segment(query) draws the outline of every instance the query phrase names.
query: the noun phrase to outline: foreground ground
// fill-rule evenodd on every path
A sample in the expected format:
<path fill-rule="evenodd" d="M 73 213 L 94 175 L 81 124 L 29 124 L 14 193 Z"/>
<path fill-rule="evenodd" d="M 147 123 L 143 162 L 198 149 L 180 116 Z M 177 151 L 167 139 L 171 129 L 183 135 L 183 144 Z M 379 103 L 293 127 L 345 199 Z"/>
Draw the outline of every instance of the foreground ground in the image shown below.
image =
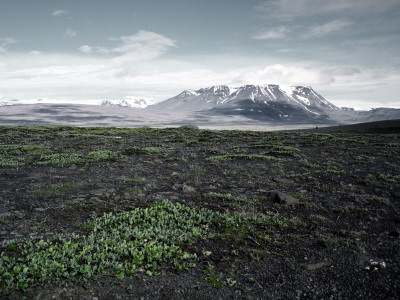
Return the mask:
<path fill-rule="evenodd" d="M 394 128 L 362 133 L 213 131 L 186 128 L 153 129 L 83 128 L 61 127 L 0 127 L 0 294 L 2 298 L 51 299 L 55 298 L 76 299 L 222 299 L 231 298 L 260 299 L 398 299 L 400 295 L 400 133 Z M 270 190 L 277 190 L 298 200 L 298 204 L 288 205 L 270 196 Z"/>

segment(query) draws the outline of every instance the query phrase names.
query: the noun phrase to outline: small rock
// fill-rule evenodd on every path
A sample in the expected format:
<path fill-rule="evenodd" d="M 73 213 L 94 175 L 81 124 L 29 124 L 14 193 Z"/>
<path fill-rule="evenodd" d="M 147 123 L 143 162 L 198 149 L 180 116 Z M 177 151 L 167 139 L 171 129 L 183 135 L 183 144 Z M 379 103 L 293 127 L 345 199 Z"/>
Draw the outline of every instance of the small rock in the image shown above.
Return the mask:
<path fill-rule="evenodd" d="M 177 172 L 173 172 L 171 175 L 172 177 L 177 176 L 180 174 Z"/>
<path fill-rule="evenodd" d="M 299 201 L 298 199 L 279 191 L 275 190 L 273 190 L 266 192 L 266 195 L 272 198 L 275 202 L 287 205 L 294 205 L 299 203 Z"/>
<path fill-rule="evenodd" d="M 159 201 L 163 200 L 163 199 L 166 197 L 161 194 L 157 194 L 154 196 L 154 200 Z"/>
<path fill-rule="evenodd" d="M 174 184 L 172 187 L 172 188 L 174 191 L 178 191 L 178 190 L 182 189 L 182 184 Z"/>
<path fill-rule="evenodd" d="M 96 190 L 91 193 L 92 194 L 95 196 L 103 196 L 101 195 L 105 194 L 106 190 L 104 189 L 99 189 L 101 190 Z"/>
<path fill-rule="evenodd" d="M 285 184 L 293 183 L 293 180 L 290 179 L 277 176 L 275 176 L 271 179 L 275 182 Z"/>
<path fill-rule="evenodd" d="M 185 184 L 182 186 L 182 191 L 186 193 L 193 193 L 197 191 L 192 187 Z"/>
<path fill-rule="evenodd" d="M 315 271 L 317 270 L 331 265 L 330 263 L 326 262 L 319 262 L 321 263 L 309 264 L 305 265 L 304 268 L 307 271 Z"/>
<path fill-rule="evenodd" d="M 370 259 L 369 264 L 369 265 L 365 267 L 365 270 L 373 272 L 377 270 L 380 270 L 386 268 L 386 263 L 382 260 Z"/>

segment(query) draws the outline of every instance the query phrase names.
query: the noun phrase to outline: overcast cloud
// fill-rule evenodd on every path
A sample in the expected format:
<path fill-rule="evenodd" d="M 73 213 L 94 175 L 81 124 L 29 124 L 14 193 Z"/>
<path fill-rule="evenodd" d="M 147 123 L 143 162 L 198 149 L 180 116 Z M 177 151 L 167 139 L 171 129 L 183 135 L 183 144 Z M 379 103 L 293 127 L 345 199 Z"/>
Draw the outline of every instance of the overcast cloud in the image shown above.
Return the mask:
<path fill-rule="evenodd" d="M 82 102 L 130 95 L 152 97 L 159 101 L 176 95 L 184 89 L 195 89 L 217 84 L 239 85 L 244 84 L 265 84 L 310 85 L 336 105 L 353 106 L 360 109 L 382 106 L 400 107 L 400 59 L 398 55 L 400 44 L 400 0 L 321 0 L 211 1 L 162 1 L 152 0 L 140 2 L 124 0 L 116 2 L 103 0 L 69 1 L 38 0 L 27 3 L 26 12 L 17 9 L 15 1 L 3 0 L 0 16 L 0 99 L 22 99 L 47 98 L 55 101 Z"/>

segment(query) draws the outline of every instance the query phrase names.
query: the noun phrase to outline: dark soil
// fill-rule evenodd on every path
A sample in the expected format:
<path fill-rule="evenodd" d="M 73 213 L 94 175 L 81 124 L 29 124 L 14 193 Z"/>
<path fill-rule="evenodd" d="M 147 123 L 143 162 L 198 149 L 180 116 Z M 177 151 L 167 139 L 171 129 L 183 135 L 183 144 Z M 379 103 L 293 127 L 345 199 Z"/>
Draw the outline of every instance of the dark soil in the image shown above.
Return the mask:
<path fill-rule="evenodd" d="M 400 299 L 400 134 L 382 129 L 378 133 L 332 132 L 267 132 L 199 130 L 190 128 L 142 129 L 48 127 L 0 127 L 0 242 L 31 237 L 51 238 L 54 234 L 72 232 L 86 234 L 88 230 L 85 224 L 93 214 L 99 216 L 106 212 L 118 212 L 146 206 L 155 201 L 166 199 L 196 208 L 204 207 L 216 211 L 270 212 L 291 220 L 291 225 L 284 229 L 277 229 L 261 235 L 240 232 L 235 229 L 210 239 L 198 239 L 193 244 L 185 246 L 189 252 L 197 253 L 196 267 L 182 272 L 166 266 L 157 277 L 138 274 L 131 278 L 119 279 L 109 274 L 92 279 L 67 280 L 59 284 L 49 282 L 30 286 L 27 290 L 0 294 L 1 298 L 55 299 L 333 299 Z M 102 150 L 121 153 L 119 156 L 99 161 L 88 160 L 62 164 L 46 162 L 43 156 L 60 153 L 85 155 L 90 152 Z M 277 190 L 300 200 L 295 206 L 279 203 L 267 195 L 270 190 Z M 0 248 L 0 256 L 11 255 L 10 250 Z"/>

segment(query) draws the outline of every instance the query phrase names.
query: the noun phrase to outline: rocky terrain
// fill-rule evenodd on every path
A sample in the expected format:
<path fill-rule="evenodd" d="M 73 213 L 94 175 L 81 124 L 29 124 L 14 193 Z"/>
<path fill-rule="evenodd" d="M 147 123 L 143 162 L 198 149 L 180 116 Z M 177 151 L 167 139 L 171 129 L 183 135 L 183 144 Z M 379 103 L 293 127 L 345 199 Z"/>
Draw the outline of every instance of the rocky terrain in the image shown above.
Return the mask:
<path fill-rule="evenodd" d="M 289 132 L 221 131 L 196 129 L 191 127 L 158 129 L 150 128 L 87 128 L 54 126 L 0 127 L 0 294 L 3 299 L 168 299 L 398 299 L 400 295 L 400 164 L 400 133 L 398 121 L 386 126 L 382 123 L 355 127 Z"/>

